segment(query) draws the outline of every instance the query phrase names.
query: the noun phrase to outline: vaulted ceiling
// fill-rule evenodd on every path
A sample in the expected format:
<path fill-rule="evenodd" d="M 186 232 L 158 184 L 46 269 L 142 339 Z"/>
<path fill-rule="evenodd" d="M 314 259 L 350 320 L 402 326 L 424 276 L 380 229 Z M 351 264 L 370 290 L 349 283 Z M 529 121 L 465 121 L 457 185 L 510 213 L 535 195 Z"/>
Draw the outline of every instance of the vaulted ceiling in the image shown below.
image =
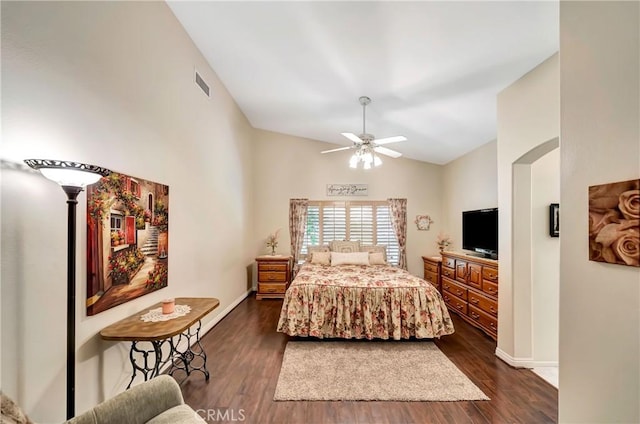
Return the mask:
<path fill-rule="evenodd" d="M 362 109 L 357 99 L 365 94 L 373 100 L 367 108 L 366 130 L 378 138 L 403 134 L 408 140 L 391 146 L 406 157 L 439 164 L 444 164 L 496 138 L 496 94 L 557 51 L 559 42 L 559 7 L 556 1 L 454 2 L 270 2 L 216 2 L 168 1 L 169 6 L 225 85 L 253 126 L 257 128 L 348 146 L 352 142 L 341 136 L 342 132 L 362 133 Z M 332 153 L 347 156 L 348 152 Z"/>

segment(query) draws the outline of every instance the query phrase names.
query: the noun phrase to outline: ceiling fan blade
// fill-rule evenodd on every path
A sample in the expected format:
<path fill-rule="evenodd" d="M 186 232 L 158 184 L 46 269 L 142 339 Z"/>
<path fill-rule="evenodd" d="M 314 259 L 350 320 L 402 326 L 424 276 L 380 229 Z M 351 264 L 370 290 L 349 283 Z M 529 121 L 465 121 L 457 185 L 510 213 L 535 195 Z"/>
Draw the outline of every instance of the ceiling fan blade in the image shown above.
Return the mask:
<path fill-rule="evenodd" d="M 342 135 L 355 143 L 361 144 L 362 143 L 362 139 L 361 139 L 356 135 L 352 133 L 341 133 Z"/>
<path fill-rule="evenodd" d="M 322 154 L 346 150 L 354 148 L 356 146 L 349 146 L 347 147 L 343 147 L 334 149 L 326 150 L 321 152 Z"/>
<path fill-rule="evenodd" d="M 407 139 L 407 138 L 403 136 L 391 136 L 393 137 L 388 137 L 380 139 L 375 140 L 375 144 L 377 145 L 381 145 L 386 144 L 404 141 L 408 140 Z"/>
<path fill-rule="evenodd" d="M 403 155 L 399 152 L 383 147 L 375 147 L 374 150 L 375 152 L 392 157 L 393 158 L 398 158 L 402 156 Z"/>

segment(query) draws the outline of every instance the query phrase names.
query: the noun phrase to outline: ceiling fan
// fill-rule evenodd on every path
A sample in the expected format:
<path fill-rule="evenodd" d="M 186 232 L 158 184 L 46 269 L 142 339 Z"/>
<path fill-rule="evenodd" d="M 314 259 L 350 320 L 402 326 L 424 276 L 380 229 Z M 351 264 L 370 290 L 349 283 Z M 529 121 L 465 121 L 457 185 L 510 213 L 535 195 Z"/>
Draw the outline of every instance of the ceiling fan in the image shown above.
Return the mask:
<path fill-rule="evenodd" d="M 394 158 L 401 157 L 401 153 L 381 146 L 383 145 L 408 140 L 403 136 L 395 136 L 377 139 L 371 134 L 366 133 L 365 121 L 366 113 L 366 106 L 371 103 L 371 98 L 362 95 L 358 100 L 363 107 L 363 131 L 359 136 L 346 132 L 341 134 L 353 142 L 353 146 L 344 147 L 322 151 L 321 154 L 353 149 L 357 149 L 350 161 L 350 166 L 357 169 L 358 163 L 362 162 L 365 169 L 369 169 L 371 165 L 378 166 L 382 163 L 381 159 L 375 153 L 382 154 Z"/>

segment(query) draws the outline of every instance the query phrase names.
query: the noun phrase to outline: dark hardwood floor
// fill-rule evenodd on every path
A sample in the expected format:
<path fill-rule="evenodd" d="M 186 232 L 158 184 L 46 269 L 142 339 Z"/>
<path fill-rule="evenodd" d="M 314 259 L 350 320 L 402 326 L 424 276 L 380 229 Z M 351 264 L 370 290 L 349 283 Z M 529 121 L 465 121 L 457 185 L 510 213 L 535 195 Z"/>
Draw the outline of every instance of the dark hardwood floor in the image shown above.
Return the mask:
<path fill-rule="evenodd" d="M 491 400 L 486 401 L 434 402 L 355 402 L 351 401 L 275 402 L 273 398 L 285 347 L 289 337 L 275 331 L 282 300 L 257 300 L 252 296 L 241 303 L 201 339 L 208 357 L 207 364 L 212 377 L 208 383 L 199 372 L 192 374 L 182 385 L 185 401 L 209 422 L 284 423 L 549 423 L 558 422 L 558 391 L 529 370 L 512 368 L 493 355 L 496 345 L 494 341 L 453 314 L 456 333 L 434 342 Z"/>

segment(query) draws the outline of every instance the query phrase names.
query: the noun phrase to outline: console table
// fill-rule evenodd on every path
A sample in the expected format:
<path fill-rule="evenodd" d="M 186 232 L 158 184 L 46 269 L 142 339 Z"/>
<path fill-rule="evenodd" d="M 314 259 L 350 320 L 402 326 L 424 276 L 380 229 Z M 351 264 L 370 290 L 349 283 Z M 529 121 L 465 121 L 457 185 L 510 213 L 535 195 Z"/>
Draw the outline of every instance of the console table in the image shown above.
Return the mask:
<path fill-rule="evenodd" d="M 165 321 L 153 322 L 145 322 L 141 320 L 141 316 L 153 309 L 161 307 L 163 303 L 158 303 L 140 312 L 104 328 L 100 333 L 101 339 L 115 341 L 131 341 L 130 356 L 133 374 L 126 389 L 130 387 L 136 376 L 138 371 L 142 373 L 145 381 L 158 375 L 162 367 L 170 361 L 170 368 L 168 372 L 171 376 L 176 370 L 183 370 L 188 377 L 193 371 L 199 371 L 203 373 L 206 380 L 209 380 L 209 373 L 206 367 L 206 354 L 200 343 L 200 331 L 202 318 L 219 306 L 219 300 L 215 298 L 175 298 L 176 305 L 188 305 L 192 309 L 185 315 Z M 152 349 L 146 349 L 139 346 L 142 341 L 151 343 Z M 167 343 L 169 347 L 169 354 L 164 358 L 162 348 Z M 186 348 L 179 347 L 183 341 L 187 344 Z M 178 335 L 177 341 L 173 338 Z"/>

